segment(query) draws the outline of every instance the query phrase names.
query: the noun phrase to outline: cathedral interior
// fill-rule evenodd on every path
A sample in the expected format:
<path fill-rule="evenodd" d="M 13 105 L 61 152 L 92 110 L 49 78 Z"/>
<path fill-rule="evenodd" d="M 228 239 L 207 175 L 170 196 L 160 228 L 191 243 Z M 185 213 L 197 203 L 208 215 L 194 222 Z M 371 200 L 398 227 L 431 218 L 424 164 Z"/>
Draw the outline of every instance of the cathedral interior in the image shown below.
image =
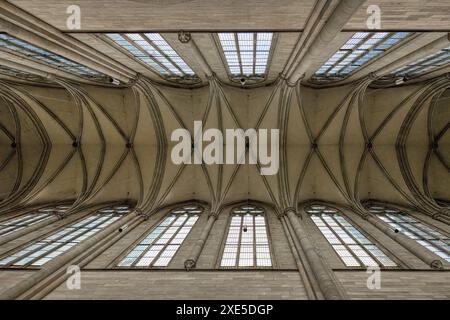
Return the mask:
<path fill-rule="evenodd" d="M 163 0 L 78 0 L 75 6 L 71 0 L 0 0 L 0 299 L 250 299 L 337 300 L 362 299 L 450 299 L 450 5 L 449 1 L 373 0 Z M 279 129 L 279 169 L 275 175 L 261 175 L 262 163 L 174 164 L 172 133 L 181 127 L 194 135 L 194 121 L 202 121 L 203 129 Z M 374 274 L 380 275 L 379 283 L 369 281 Z M 80 274 L 79 286 L 71 279 Z M 381 23 L 375 28 L 378 13 Z"/>

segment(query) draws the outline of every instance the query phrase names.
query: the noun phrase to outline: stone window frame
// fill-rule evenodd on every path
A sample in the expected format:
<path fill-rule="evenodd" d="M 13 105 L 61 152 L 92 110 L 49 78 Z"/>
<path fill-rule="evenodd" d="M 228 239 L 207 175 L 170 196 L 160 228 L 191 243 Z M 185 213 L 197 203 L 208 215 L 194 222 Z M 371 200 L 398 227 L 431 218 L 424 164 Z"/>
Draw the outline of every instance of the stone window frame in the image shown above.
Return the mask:
<path fill-rule="evenodd" d="M 102 82 L 107 82 L 107 76 L 91 68 L 42 48 L 39 47 L 28 42 L 8 34 L 4 32 L 0 32 L 0 47 L 2 46 L 2 42 L 4 43 L 3 47 L 17 55 L 20 55 L 59 70 L 91 80 Z"/>
<path fill-rule="evenodd" d="M 450 234 L 444 230 L 433 224 L 432 224 L 419 217 L 420 213 L 414 214 L 412 213 L 413 211 L 394 204 L 379 202 L 369 202 L 365 204 L 365 208 L 371 212 L 373 215 L 375 217 L 384 223 L 390 224 L 378 216 L 377 212 L 370 211 L 371 207 L 384 207 L 386 210 L 395 211 L 397 212 L 387 212 L 393 214 L 400 214 L 410 218 L 421 224 L 426 228 L 428 228 L 437 233 L 442 234 L 445 238 L 450 239 Z M 414 241 L 444 261 L 450 264 L 450 261 L 443 257 L 430 250 L 421 243 L 416 240 L 418 239 L 411 238 L 408 234 L 402 233 L 410 239 Z M 430 240 L 423 237 L 412 231 L 413 235 L 419 237 L 419 241 L 426 241 Z M 396 230 L 398 230 L 394 224 L 394 226 L 390 225 Z M 450 251 L 447 249 L 447 255 L 450 255 Z M 425 232 L 427 232 L 421 228 L 418 228 Z M 433 248 L 437 246 L 433 244 Z M 438 238 L 433 240 L 439 240 Z M 395 221 L 392 222 L 395 223 Z"/>
<path fill-rule="evenodd" d="M 164 209 L 164 214 L 154 223 L 149 227 L 130 245 L 118 255 L 110 265 L 108 269 L 128 271 L 133 270 L 170 269 L 170 265 L 177 254 L 184 244 L 186 240 L 202 215 L 207 211 L 207 208 L 202 204 L 194 202 L 180 204 L 172 206 L 168 209 Z M 184 222 L 163 246 L 158 252 L 158 253 L 152 260 L 149 266 L 136 266 L 137 262 L 148 252 L 151 246 L 155 244 L 158 239 L 166 232 L 176 219 L 171 222 L 161 233 L 157 235 L 151 244 L 149 244 L 147 249 L 142 252 L 134 261 L 131 266 L 118 266 L 130 253 L 148 237 L 149 237 L 156 228 L 161 227 L 161 224 L 175 211 L 187 206 L 196 206 L 201 211 L 198 215 L 198 218 L 187 233 L 185 237 L 172 256 L 166 266 L 154 266 L 154 264 L 170 243 L 169 242 L 173 240 L 181 229 L 184 226 L 188 219 L 187 218 Z M 183 213 L 175 214 L 176 215 L 183 215 Z"/>
<path fill-rule="evenodd" d="M 242 85 L 241 80 L 243 78 L 246 80 L 245 85 L 256 85 L 262 83 L 267 80 L 270 70 L 273 58 L 277 44 L 279 36 L 277 32 L 269 32 L 272 33 L 271 48 L 270 47 L 265 73 L 261 75 L 255 74 L 250 75 L 234 74 L 231 71 L 228 64 L 228 61 L 225 55 L 218 33 L 214 33 L 211 35 L 214 43 L 221 59 L 223 67 L 226 71 L 229 80 L 233 83 L 237 85 Z M 233 33 L 236 40 L 238 32 L 219 32 L 222 33 Z M 249 32 L 255 35 L 259 33 L 265 33 L 262 31 L 260 32 Z M 241 65 L 239 51 L 238 49 L 238 56 L 240 67 Z M 256 45 L 256 41 L 254 37 L 254 49 Z M 257 62 L 254 60 L 254 64 Z M 256 48 L 255 53 L 256 55 Z M 254 55 L 255 60 L 256 58 Z"/>
<path fill-rule="evenodd" d="M 264 205 L 259 203 L 249 202 L 240 203 L 230 208 L 227 213 L 226 226 L 222 238 L 219 250 L 216 257 L 216 264 L 215 262 L 216 269 L 225 270 L 273 270 L 277 269 L 277 262 L 275 257 L 274 248 L 272 244 L 272 240 L 269 219 L 268 221 L 269 209 Z M 221 266 L 221 263 L 225 248 L 233 216 L 233 211 L 234 211 L 248 205 L 257 208 L 262 209 L 265 222 L 269 250 L 271 262 L 272 266 Z M 255 248 L 256 244 L 253 241 L 254 255 L 254 261 L 256 261 L 256 252 Z M 238 261 L 238 254 L 235 260 Z"/>
<path fill-rule="evenodd" d="M 314 73 L 310 80 L 311 83 L 316 84 L 329 84 L 342 81 L 352 76 L 353 74 L 366 67 L 377 60 L 395 50 L 407 44 L 409 41 L 414 39 L 417 33 L 411 32 L 394 32 L 372 31 L 367 31 L 363 32 L 353 32 L 350 38 L 319 67 Z M 352 70 L 344 74 L 339 73 L 327 75 L 318 72 L 324 69 L 333 57 L 336 61 L 331 61 L 330 67 L 326 68 L 327 72 L 337 67 L 340 62 L 344 60 L 358 50 L 359 47 L 366 43 L 366 41 L 371 40 L 375 35 L 382 33 L 387 33 L 387 36 L 377 43 L 366 49 L 360 49 L 360 51 L 366 51 L 366 52 L 356 57 L 340 70 L 345 70 L 349 68 L 353 68 Z M 394 36 L 403 33 L 407 33 L 407 35 L 394 44 L 382 49 L 378 49 L 378 47 L 382 46 L 388 41 L 394 38 Z M 380 54 L 373 56 L 360 65 L 355 65 L 356 62 L 372 53 L 373 52 L 380 52 Z M 365 33 L 369 34 L 359 43 L 353 44 L 350 41 L 362 38 L 355 38 L 356 35 Z M 353 45 L 355 46 L 351 48 L 347 48 Z M 346 30 L 345 33 L 349 33 Z"/>
<path fill-rule="evenodd" d="M 378 267 L 382 270 L 398 270 L 404 267 L 403 263 L 386 247 L 374 238 L 371 234 L 367 232 L 346 215 L 345 211 L 350 210 L 347 208 L 342 208 L 339 206 L 325 202 L 319 201 L 304 203 L 302 208 L 313 226 L 320 236 L 324 239 L 331 250 L 338 258 L 344 266 L 344 270 L 365 270 L 371 267 L 364 264 L 354 252 L 348 248 L 346 244 L 343 244 L 355 260 L 359 263 L 359 266 L 347 266 L 336 250 L 325 235 L 321 232 L 319 228 L 313 220 L 310 213 L 308 213 L 307 209 L 312 206 L 323 206 L 336 211 L 342 217 L 354 228 L 373 245 L 380 251 L 390 260 L 396 265 L 394 266 L 386 266 L 378 264 Z M 364 247 L 364 252 L 377 262 L 379 261 L 374 254 Z M 363 245 L 352 235 L 347 231 L 345 232 L 355 241 L 356 245 L 363 247 Z M 333 234 L 336 236 L 335 230 L 332 230 Z M 338 235 L 337 239 L 341 240 Z M 341 229 L 342 225 L 339 224 Z"/>
<path fill-rule="evenodd" d="M 193 71 L 192 75 L 188 74 L 167 54 L 157 46 L 154 43 L 144 32 L 121 32 L 119 33 L 112 33 L 98 34 L 97 36 L 107 44 L 141 65 L 163 79 L 170 82 L 183 85 L 197 85 L 201 83 L 201 79 L 183 58 L 167 41 L 162 35 L 161 33 L 147 33 L 150 34 L 157 34 L 167 43 L 176 54 L 177 58 L 181 59 L 188 68 Z M 165 65 L 149 53 L 126 34 L 139 35 L 152 46 L 158 53 L 178 70 L 183 75 L 178 75 L 172 71 Z M 131 52 L 112 39 L 111 37 L 116 35 L 121 37 L 142 54 L 142 59 Z M 154 63 L 145 62 L 150 60 Z"/>
<path fill-rule="evenodd" d="M 0 239 L 5 236 L 11 235 L 20 230 L 26 229 L 26 228 L 36 224 L 41 223 L 50 218 L 54 216 L 59 216 L 65 213 L 71 207 L 72 203 L 61 203 L 59 204 L 49 204 L 31 209 L 25 211 L 18 214 L 13 215 L 0 220 Z M 33 216 L 37 216 L 39 215 L 43 215 L 43 217 L 34 221 L 29 220 L 33 220 Z M 14 227 L 13 229 L 3 232 L 8 226 Z M 16 222 L 12 225 L 10 224 Z"/>
<path fill-rule="evenodd" d="M 127 214 L 131 213 L 133 209 L 128 203 L 115 203 L 102 206 L 83 215 L 70 222 L 60 226 L 33 239 L 0 255 L 0 260 L 4 260 L 21 252 L 26 251 L 26 249 L 33 248 L 32 250 L 28 250 L 31 254 L 26 253 L 12 260 L 6 264 L 0 265 L 0 269 L 21 269 L 38 270 L 61 254 L 68 252 L 73 248 L 79 245 L 84 241 L 88 239 L 93 235 L 103 230 Z M 100 215 L 103 213 L 111 214 L 111 216 L 120 216 L 119 218 L 113 221 L 89 236 L 89 237 L 78 242 L 57 254 L 57 255 L 52 256 L 57 250 L 67 246 L 68 244 L 82 236 L 87 234 L 99 226 L 105 223 L 105 220 L 89 229 L 88 229 L 65 242 L 58 242 L 62 239 L 73 232 L 80 230 L 89 225 L 92 221 L 79 225 L 79 224 L 87 219 L 96 215 Z M 33 259 L 22 265 L 14 265 L 13 262 L 18 262 L 28 258 L 40 250 L 49 247 L 50 245 L 51 249 L 43 252 L 42 254 L 33 258 Z M 49 260 L 39 265 L 35 265 L 33 264 L 43 259 L 49 258 L 49 254 L 51 256 Z M 72 227 L 73 230 L 64 234 L 60 234 L 63 231 Z M 116 210 L 116 213 L 106 212 L 106 210 Z M 40 246 L 36 246 L 41 242 L 46 243 L 46 244 Z M 58 234 L 61 235 L 50 240 L 50 238 Z M 53 244 L 58 244 L 52 247 Z M 122 207 L 124 209 L 117 209 Z M 93 220 L 96 221 L 100 218 Z"/>

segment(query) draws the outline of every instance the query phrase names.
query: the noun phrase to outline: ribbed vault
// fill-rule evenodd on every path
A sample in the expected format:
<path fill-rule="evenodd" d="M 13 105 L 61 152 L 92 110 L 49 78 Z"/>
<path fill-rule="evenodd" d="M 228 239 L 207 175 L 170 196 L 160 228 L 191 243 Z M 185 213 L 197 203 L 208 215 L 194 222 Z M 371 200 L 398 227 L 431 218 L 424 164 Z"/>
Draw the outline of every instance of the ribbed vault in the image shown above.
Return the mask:
<path fill-rule="evenodd" d="M 271 86 L 245 90 L 225 85 L 212 76 L 207 87 L 190 90 L 162 86 L 142 77 L 131 88 L 119 89 L 74 84 L 55 78 L 53 87 L 26 86 L 6 81 L 0 81 L 0 212 L 6 212 L 30 205 L 63 201 L 74 201 L 67 215 L 88 205 L 127 199 L 145 214 L 151 214 L 168 205 L 194 199 L 206 202 L 216 214 L 225 206 L 249 199 L 269 204 L 279 213 L 311 199 L 329 201 L 353 208 L 356 212 L 364 214 L 365 210 L 361 203 L 370 199 L 390 202 L 417 208 L 430 215 L 440 214 L 448 220 L 448 211 L 437 204 L 436 199 L 449 199 L 450 163 L 449 111 L 450 81 L 446 76 L 418 84 L 386 89 L 367 88 L 374 79 L 370 77 L 346 86 L 318 89 L 289 84 L 281 78 Z M 258 165 L 174 165 L 170 157 L 174 143 L 169 141 L 172 131 L 178 128 L 188 129 L 193 136 L 193 120 L 203 120 L 204 129 L 261 128 L 268 129 L 279 128 L 281 141 L 280 160 L 281 166 L 277 175 L 261 176 Z"/>

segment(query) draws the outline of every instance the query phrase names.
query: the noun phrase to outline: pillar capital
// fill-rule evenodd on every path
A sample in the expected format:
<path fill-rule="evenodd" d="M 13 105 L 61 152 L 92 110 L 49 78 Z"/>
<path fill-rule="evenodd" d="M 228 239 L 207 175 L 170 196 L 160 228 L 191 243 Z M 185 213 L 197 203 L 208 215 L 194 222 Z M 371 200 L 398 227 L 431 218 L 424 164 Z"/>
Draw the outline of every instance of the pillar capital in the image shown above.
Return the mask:
<path fill-rule="evenodd" d="M 288 215 L 289 212 L 291 212 L 295 214 L 296 215 L 298 215 L 298 213 L 296 209 L 297 208 L 292 207 L 288 207 L 284 209 L 282 213 L 282 215 Z"/>

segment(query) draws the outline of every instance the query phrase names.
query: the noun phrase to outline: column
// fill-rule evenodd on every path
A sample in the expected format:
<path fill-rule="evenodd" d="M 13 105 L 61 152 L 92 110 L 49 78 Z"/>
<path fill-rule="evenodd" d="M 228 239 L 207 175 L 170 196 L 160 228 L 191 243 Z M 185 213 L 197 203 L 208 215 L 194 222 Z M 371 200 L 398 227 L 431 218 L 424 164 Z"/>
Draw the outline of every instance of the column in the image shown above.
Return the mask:
<path fill-rule="evenodd" d="M 189 257 L 185 262 L 184 264 L 187 271 L 188 271 L 193 268 L 195 268 L 197 261 L 202 251 L 208 237 L 212 228 L 217 217 L 215 213 L 210 213 L 208 217 L 208 219 L 203 229 L 199 239 L 198 238 L 191 252 Z"/>
<path fill-rule="evenodd" d="M 314 273 L 314 275 L 325 299 L 334 300 L 343 299 L 343 297 L 331 275 L 332 270 L 329 269 L 323 262 L 321 258 L 316 251 L 310 240 L 304 227 L 300 222 L 297 215 L 293 209 L 287 209 L 287 215 L 295 233 L 305 254 L 309 264 Z"/>

